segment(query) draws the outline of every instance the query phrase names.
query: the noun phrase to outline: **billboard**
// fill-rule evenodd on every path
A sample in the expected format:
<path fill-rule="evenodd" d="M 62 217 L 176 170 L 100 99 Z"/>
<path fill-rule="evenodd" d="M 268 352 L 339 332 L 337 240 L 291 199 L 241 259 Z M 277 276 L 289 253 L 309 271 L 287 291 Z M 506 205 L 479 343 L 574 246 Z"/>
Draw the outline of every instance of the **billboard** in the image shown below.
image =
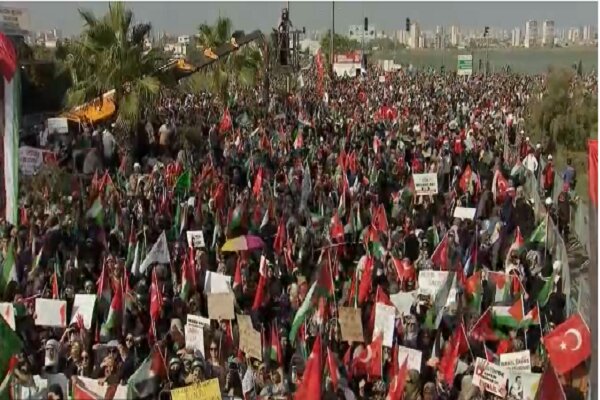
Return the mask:
<path fill-rule="evenodd" d="M 29 13 L 27 9 L 8 7 L 1 6 L 0 9 L 0 30 L 7 35 L 19 36 L 27 34 L 30 28 L 30 24 Z"/>

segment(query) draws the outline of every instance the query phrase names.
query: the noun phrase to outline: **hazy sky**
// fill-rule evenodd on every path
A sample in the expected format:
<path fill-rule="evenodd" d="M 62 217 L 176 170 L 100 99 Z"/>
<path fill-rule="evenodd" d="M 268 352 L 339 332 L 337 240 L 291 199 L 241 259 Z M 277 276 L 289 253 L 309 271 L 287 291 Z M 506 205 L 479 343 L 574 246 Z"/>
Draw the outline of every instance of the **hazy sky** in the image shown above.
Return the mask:
<path fill-rule="evenodd" d="M 377 29 L 389 30 L 404 29 L 406 17 L 419 22 L 423 29 L 432 29 L 437 25 L 458 25 L 475 27 L 488 25 L 510 29 L 516 26 L 523 26 L 527 19 L 541 20 L 548 19 L 554 20 L 557 27 L 565 27 L 597 24 L 597 2 L 455 2 L 368 2 L 335 2 L 335 30 L 346 32 L 349 24 L 360 24 L 365 15 Z M 286 6 L 286 2 L 166 2 L 129 2 L 127 6 L 133 9 L 136 20 L 151 22 L 155 31 L 166 31 L 171 34 L 195 33 L 197 25 L 205 21 L 212 22 L 220 14 L 232 18 L 235 28 L 250 31 L 256 29 L 269 30 L 277 24 L 281 9 Z M 30 9 L 31 30 L 62 29 L 64 36 L 79 33 L 83 27 L 77 12 L 77 8 L 86 8 L 100 15 L 107 9 L 108 2 L 33 2 L 25 3 L 7 2 L 3 5 Z M 332 2 L 291 2 L 290 17 L 295 27 L 305 26 L 308 30 L 327 29 L 331 26 Z"/>

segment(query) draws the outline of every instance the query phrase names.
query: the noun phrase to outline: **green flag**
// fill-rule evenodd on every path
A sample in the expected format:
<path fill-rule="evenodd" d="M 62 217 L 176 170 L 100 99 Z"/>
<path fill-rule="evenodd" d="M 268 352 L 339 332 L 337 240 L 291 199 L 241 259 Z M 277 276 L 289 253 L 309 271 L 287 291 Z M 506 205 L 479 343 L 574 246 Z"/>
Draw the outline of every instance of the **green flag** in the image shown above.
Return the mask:
<path fill-rule="evenodd" d="M 16 263 L 13 244 L 10 244 L 0 272 L 0 292 L 4 293 L 7 285 L 12 281 L 17 282 Z"/>
<path fill-rule="evenodd" d="M 542 244 L 546 242 L 546 235 L 547 231 L 546 224 L 546 219 L 543 219 L 541 223 L 538 226 L 532 233 L 528 239 L 527 242 L 529 244 Z"/>
<path fill-rule="evenodd" d="M 92 205 L 86 214 L 86 217 L 95 220 L 98 225 L 103 226 L 104 214 L 102 203 L 100 199 L 100 197 L 97 197 Z"/>
<path fill-rule="evenodd" d="M 5 318 L 0 317 L 0 382 L 4 382 L 6 380 L 10 361 L 13 355 L 19 353 L 22 349 L 22 343 L 17 334 L 12 329 L 4 319 Z M 0 399 L 10 398 L 7 393 L 0 391 Z"/>
<path fill-rule="evenodd" d="M 179 177 L 176 182 L 175 187 L 175 193 L 178 194 L 188 193 L 192 185 L 191 175 L 189 170 L 185 170 Z"/>

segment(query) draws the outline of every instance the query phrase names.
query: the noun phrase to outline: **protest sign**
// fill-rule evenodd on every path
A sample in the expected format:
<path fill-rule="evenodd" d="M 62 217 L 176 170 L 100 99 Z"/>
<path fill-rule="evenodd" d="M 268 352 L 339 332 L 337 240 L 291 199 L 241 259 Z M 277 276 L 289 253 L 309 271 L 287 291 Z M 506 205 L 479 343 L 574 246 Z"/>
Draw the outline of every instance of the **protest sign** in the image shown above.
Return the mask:
<path fill-rule="evenodd" d="M 412 305 L 415 301 L 417 297 L 417 291 L 416 290 L 409 292 L 399 292 L 390 296 L 390 299 L 400 314 L 405 315 L 410 314 L 410 309 Z"/>
<path fill-rule="evenodd" d="M 516 371 L 509 371 L 508 390 L 508 395 L 510 399 L 523 400 L 534 400 L 536 395 L 541 377 L 541 374 L 537 373 L 533 373 Z"/>
<path fill-rule="evenodd" d="M 454 211 L 454 218 L 465 219 L 473 220 L 475 216 L 476 212 L 476 208 L 456 207 Z"/>
<path fill-rule="evenodd" d="M 364 340 L 363 330 L 361 318 L 360 309 L 349 307 L 340 307 L 338 311 L 340 327 L 343 340 L 349 342 L 363 342 Z"/>
<path fill-rule="evenodd" d="M 192 325 L 188 323 L 184 327 L 185 339 L 185 343 L 186 349 L 194 350 L 194 354 L 201 353 L 203 357 L 205 356 L 204 351 L 204 329 L 200 326 Z"/>
<path fill-rule="evenodd" d="M 35 326 L 43 326 L 63 328 L 67 327 L 66 308 L 66 301 L 48 299 L 36 298 L 35 305 Z"/>
<path fill-rule="evenodd" d="M 413 174 L 413 179 L 415 190 L 415 195 L 434 195 L 438 193 L 438 189 L 437 174 L 433 173 L 426 173 L 422 174 Z"/>
<path fill-rule="evenodd" d="M 209 271 L 206 272 L 204 291 L 207 293 L 227 293 L 231 292 L 231 277 L 221 274 Z"/>
<path fill-rule="evenodd" d="M 418 277 L 418 293 L 425 295 L 430 295 L 432 299 L 435 299 L 438 292 L 444 285 L 447 279 L 449 272 L 447 271 L 421 270 Z"/>
<path fill-rule="evenodd" d="M 196 326 L 202 328 L 210 328 L 211 322 L 210 324 L 210 319 L 204 317 L 191 314 L 187 314 L 187 324 L 194 326 Z"/>
<path fill-rule="evenodd" d="M 48 132 L 50 134 L 64 134 L 68 133 L 69 128 L 68 127 L 68 122 L 67 118 L 48 118 L 47 122 Z"/>
<path fill-rule="evenodd" d="M 208 310 L 208 314 L 210 319 L 222 320 L 222 319 L 231 320 L 235 318 L 234 311 L 234 299 L 232 293 L 208 293 L 207 296 Z"/>
<path fill-rule="evenodd" d="M 21 146 L 19 149 L 19 169 L 22 174 L 29 176 L 37 174 L 45 165 L 55 165 L 57 161 L 55 152 L 28 146 Z"/>
<path fill-rule="evenodd" d="M 4 319 L 11 328 L 11 329 L 16 330 L 16 327 L 14 313 L 14 308 L 12 303 L 0 303 L 0 313 Z"/>
<path fill-rule="evenodd" d="M 262 360 L 262 344 L 260 332 L 256 331 L 253 327 L 250 316 L 237 314 L 237 318 L 239 329 L 239 347 L 247 356 Z"/>
<path fill-rule="evenodd" d="M 375 322 L 373 334 L 373 337 L 376 337 L 379 333 L 383 333 L 383 345 L 391 348 L 393 344 L 393 340 L 395 323 L 395 314 L 396 312 L 395 307 L 386 305 L 381 303 L 376 303 L 375 308 Z"/>
<path fill-rule="evenodd" d="M 398 358 L 399 366 L 403 366 L 402 365 L 406 359 L 407 361 L 407 366 L 409 370 L 413 370 L 421 371 L 422 352 L 418 350 L 399 345 L 398 348 Z"/>
<path fill-rule="evenodd" d="M 529 350 L 524 350 L 524 351 L 508 353 L 500 354 L 499 365 L 510 371 L 531 372 L 531 367 L 530 354 Z"/>
<path fill-rule="evenodd" d="M 83 321 L 85 329 L 90 329 L 92 321 L 93 313 L 96 300 L 96 294 L 76 294 L 73 305 L 71 317 L 70 324 L 76 323 L 79 315 L 83 318 Z"/>
<path fill-rule="evenodd" d="M 507 394 L 508 371 L 504 368 L 494 364 L 484 359 L 478 357 L 476 361 L 474 374 L 472 380 L 473 385 L 478 387 L 482 390 L 487 391 L 500 397 L 505 398 Z"/>
<path fill-rule="evenodd" d="M 222 400 L 218 377 L 192 385 L 171 390 L 171 400 L 194 400 L 198 399 L 207 400 Z"/>
<path fill-rule="evenodd" d="M 187 231 L 186 233 L 188 244 L 190 247 L 197 248 L 204 248 L 205 246 L 203 231 L 199 230 L 195 231 Z"/>

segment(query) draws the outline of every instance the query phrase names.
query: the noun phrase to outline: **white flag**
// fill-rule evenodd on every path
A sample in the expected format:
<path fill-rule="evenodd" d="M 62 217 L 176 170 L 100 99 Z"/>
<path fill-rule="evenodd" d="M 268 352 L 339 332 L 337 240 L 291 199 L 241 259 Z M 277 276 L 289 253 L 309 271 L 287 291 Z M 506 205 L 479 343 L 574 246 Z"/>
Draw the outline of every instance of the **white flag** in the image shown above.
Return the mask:
<path fill-rule="evenodd" d="M 139 268 L 139 273 L 144 273 L 147 267 L 155 263 L 166 264 L 170 264 L 170 257 L 167 242 L 166 235 L 164 231 L 163 231 L 158 239 L 155 243 L 150 251 L 147 255 L 142 263 Z"/>

